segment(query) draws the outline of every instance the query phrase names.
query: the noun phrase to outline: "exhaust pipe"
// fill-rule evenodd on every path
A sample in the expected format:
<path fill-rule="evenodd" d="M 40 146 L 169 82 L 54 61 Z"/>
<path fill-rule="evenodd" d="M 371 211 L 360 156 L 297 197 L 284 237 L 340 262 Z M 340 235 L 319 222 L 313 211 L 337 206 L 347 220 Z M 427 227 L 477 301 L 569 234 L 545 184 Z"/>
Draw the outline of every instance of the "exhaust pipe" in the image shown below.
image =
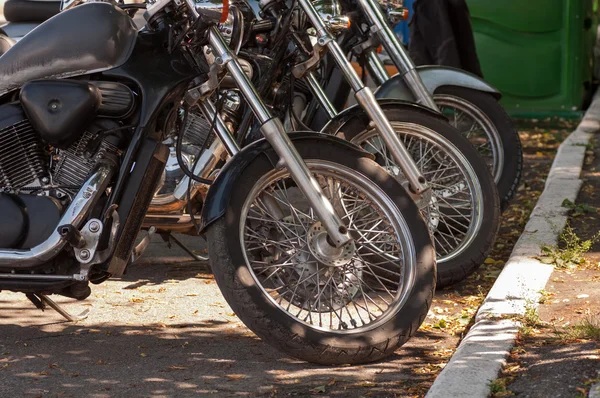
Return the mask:
<path fill-rule="evenodd" d="M 0 266 L 18 269 L 28 268 L 42 264 L 50 260 L 60 253 L 66 242 L 58 231 L 58 227 L 62 225 L 72 225 L 79 230 L 89 211 L 96 203 L 100 195 L 105 191 L 113 173 L 113 169 L 106 166 L 101 166 L 98 170 L 93 173 L 83 185 L 63 215 L 51 236 L 47 240 L 32 248 L 26 250 L 12 249 L 4 249 L 0 250 Z"/>

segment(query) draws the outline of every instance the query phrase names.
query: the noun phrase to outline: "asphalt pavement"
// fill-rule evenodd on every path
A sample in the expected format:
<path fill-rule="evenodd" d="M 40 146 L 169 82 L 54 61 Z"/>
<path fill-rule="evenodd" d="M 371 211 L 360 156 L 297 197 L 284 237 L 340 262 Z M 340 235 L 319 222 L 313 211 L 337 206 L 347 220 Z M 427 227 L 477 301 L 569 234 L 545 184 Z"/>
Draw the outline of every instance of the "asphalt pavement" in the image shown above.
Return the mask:
<path fill-rule="evenodd" d="M 92 297 L 80 302 L 70 299 L 51 296 L 73 315 L 90 309 L 89 318 L 77 323 L 67 323 L 53 310 L 39 311 L 20 293 L 0 292 L 0 397 L 131 397 L 177 397 L 210 394 L 217 396 L 305 396 L 317 392 L 327 396 L 393 396 L 393 390 L 408 379 L 417 377 L 411 372 L 419 356 L 415 350 L 426 343 L 416 337 L 394 356 L 384 362 L 356 367 L 322 367 L 295 360 L 277 351 L 259 339 L 240 322 L 224 300 L 205 263 L 195 262 L 163 264 L 148 256 L 146 264 L 138 263 L 130 268 L 124 278 L 111 280 L 93 287 Z M 152 250 L 165 251 L 158 244 Z"/>

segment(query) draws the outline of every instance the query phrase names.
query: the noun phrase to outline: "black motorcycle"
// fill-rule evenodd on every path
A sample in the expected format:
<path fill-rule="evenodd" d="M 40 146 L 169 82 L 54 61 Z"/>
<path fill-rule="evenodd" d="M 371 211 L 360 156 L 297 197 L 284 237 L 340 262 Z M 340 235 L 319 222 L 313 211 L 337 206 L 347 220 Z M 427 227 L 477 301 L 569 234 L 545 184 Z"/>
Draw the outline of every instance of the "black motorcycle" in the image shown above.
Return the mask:
<path fill-rule="evenodd" d="M 231 48 L 236 48 L 235 36 L 227 44 L 218 23 L 227 21 L 227 7 L 222 3 L 158 0 L 146 8 L 147 26 L 138 32 L 128 14 L 110 3 L 93 3 L 77 6 L 60 13 L 29 33 L 0 58 L 0 261 L 0 289 L 26 293 L 34 303 L 56 305 L 46 296 L 53 293 L 84 300 L 90 293 L 89 282 L 100 283 L 112 276 L 120 276 L 131 262 L 135 240 L 154 196 L 161 188 L 162 174 L 170 156 L 169 142 L 178 142 L 175 154 L 192 187 L 200 184 L 208 190 L 191 212 L 200 215 L 200 231 L 207 235 L 212 272 L 225 297 L 240 318 L 264 340 L 301 359 L 324 364 L 368 362 L 389 355 L 415 332 L 427 313 L 435 285 L 435 256 L 428 228 L 407 191 L 374 160 L 374 156 L 341 139 L 312 133 L 288 132 L 261 99 Z M 233 80 L 258 121 L 264 138 L 240 149 L 235 131 L 219 112 L 225 100 L 216 93 L 226 73 Z M 210 126 L 183 160 L 182 136 L 199 108 Z M 216 150 L 220 156 L 202 156 Z M 242 14 L 233 23 L 243 24 Z"/>

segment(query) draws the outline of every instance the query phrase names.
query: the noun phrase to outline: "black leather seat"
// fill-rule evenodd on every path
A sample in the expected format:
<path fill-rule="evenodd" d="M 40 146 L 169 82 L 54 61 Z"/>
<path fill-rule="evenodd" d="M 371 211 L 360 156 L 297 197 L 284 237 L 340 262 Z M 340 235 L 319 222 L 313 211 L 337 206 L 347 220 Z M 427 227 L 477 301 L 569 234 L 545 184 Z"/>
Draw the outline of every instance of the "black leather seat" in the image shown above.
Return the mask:
<path fill-rule="evenodd" d="M 124 12 L 108 3 L 88 3 L 63 12 L 48 20 L 25 36 L 0 57 L 0 95 L 20 87 L 27 82 L 38 79 L 76 76 L 113 69 L 125 63 L 133 50 L 137 36 L 137 29 L 131 18 Z"/>
<path fill-rule="evenodd" d="M 4 16 L 7 22 L 33 22 L 40 23 L 59 13 L 61 2 L 59 1 L 43 1 L 21 0 L 7 0 L 4 4 Z"/>

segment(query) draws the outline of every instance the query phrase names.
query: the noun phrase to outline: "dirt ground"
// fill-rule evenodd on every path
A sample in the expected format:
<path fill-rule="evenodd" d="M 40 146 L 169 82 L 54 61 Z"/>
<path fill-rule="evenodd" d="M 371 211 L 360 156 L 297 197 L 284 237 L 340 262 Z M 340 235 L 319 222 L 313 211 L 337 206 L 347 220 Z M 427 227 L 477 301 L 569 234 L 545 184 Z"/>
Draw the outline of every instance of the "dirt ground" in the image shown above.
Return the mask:
<path fill-rule="evenodd" d="M 163 264 L 164 247 L 155 245 L 144 262 L 133 266 L 125 277 L 94 286 L 92 296 L 83 302 L 57 298 L 72 314 L 91 309 L 88 319 L 75 324 L 64 323 L 57 313 L 37 311 L 21 294 L 0 292 L 0 396 L 42 396 L 46 397 L 81 396 L 83 391 L 90 397 L 142 396 L 146 397 L 214 395 L 219 396 L 285 396 L 406 397 L 423 396 L 453 353 L 483 298 L 497 277 L 541 192 L 557 146 L 573 128 L 573 123 L 555 121 L 556 127 L 550 128 L 537 124 L 523 126 L 521 132 L 525 153 L 524 177 L 514 202 L 503 215 L 501 233 L 493 252 L 481 269 L 462 283 L 437 293 L 430 312 L 421 330 L 393 356 L 379 363 L 352 367 L 321 367 L 290 359 L 257 338 L 239 321 L 224 301 L 205 263 Z"/>
<path fill-rule="evenodd" d="M 600 275 L 600 242 L 596 241 L 584 257 L 585 261 L 581 264 L 558 265 L 542 294 L 538 311 L 526 314 L 517 344 L 499 382 L 495 386 L 498 396 L 515 395 L 525 397 L 586 397 L 591 385 L 600 381 Z M 600 140 L 595 137 L 589 149 L 583 174 L 584 184 L 575 205 L 571 205 L 572 210 L 569 223 L 577 237 L 583 241 L 591 239 L 600 229 Z M 567 248 L 563 241 L 560 248 Z"/>

